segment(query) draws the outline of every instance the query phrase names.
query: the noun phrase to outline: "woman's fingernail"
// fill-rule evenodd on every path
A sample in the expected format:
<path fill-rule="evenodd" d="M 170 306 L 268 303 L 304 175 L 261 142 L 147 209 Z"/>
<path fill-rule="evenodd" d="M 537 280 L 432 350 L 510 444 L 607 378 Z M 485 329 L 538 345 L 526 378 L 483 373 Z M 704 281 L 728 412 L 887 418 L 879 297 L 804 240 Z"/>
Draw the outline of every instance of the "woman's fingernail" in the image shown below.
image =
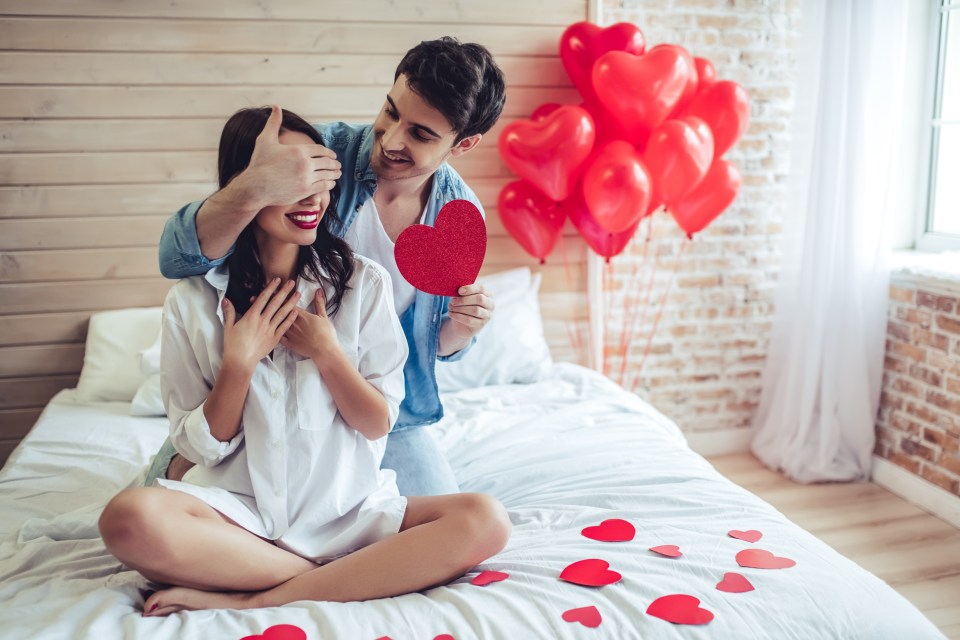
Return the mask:
<path fill-rule="evenodd" d="M 147 613 L 151 613 L 158 608 L 159 604 L 160 603 L 154 603 L 150 608 Z"/>

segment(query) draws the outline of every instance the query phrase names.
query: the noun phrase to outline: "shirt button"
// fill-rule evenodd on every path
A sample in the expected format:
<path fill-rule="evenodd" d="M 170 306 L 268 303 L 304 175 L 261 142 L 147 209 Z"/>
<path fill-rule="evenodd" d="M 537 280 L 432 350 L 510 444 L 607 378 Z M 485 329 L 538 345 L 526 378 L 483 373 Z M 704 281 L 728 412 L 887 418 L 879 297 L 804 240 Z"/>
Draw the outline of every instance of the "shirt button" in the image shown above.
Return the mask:
<path fill-rule="evenodd" d="M 276 488 L 274 492 L 277 497 L 278 495 L 278 497 L 282 495 L 282 489 L 278 488 Z"/>
<path fill-rule="evenodd" d="M 272 439 L 270 445 L 275 448 L 279 448 L 280 444 L 280 441 L 277 439 Z"/>
<path fill-rule="evenodd" d="M 274 399 L 278 399 L 280 395 L 279 392 L 280 391 L 274 390 L 271 395 Z"/>
<path fill-rule="evenodd" d="M 359 212 L 361 210 L 362 206 L 361 204 L 357 204 L 355 208 L 355 212 Z M 359 175 L 358 178 L 359 180 Z"/>

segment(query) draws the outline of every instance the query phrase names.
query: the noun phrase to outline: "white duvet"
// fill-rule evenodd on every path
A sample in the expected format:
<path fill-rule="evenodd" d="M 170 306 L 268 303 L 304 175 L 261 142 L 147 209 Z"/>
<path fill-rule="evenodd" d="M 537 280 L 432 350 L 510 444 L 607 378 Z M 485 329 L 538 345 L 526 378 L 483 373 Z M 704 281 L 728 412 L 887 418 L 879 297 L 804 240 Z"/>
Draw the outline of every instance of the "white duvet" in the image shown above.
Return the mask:
<path fill-rule="evenodd" d="M 446 419 L 433 428 L 465 491 L 487 492 L 499 498 L 509 510 L 514 530 L 506 550 L 449 586 L 389 599 L 349 604 L 302 602 L 268 610 L 187 612 L 162 619 L 140 617 L 144 591 L 153 587 L 107 554 L 95 527 L 101 508 L 115 492 L 142 479 L 147 462 L 166 436 L 166 419 L 132 418 L 125 403 L 76 404 L 71 390 L 59 393 L 0 475 L 0 638 L 28 639 L 116 638 L 236 640 L 284 623 L 300 627 L 310 639 L 377 640 L 431 640 L 445 633 L 457 639 L 650 638 L 771 638 L 916 639 L 944 637 L 914 607 L 884 583 L 828 547 L 755 496 L 726 480 L 688 447 L 674 423 L 598 374 L 573 365 L 555 365 L 549 377 L 535 384 L 488 387 L 444 396 Z M 703 626 L 675 625 L 645 613 L 652 601 L 669 594 L 695 595 L 715 618 Z M 604 587 L 585 587 L 558 580 L 562 570 L 574 561 L 601 558 L 624 578 Z M 631 542 L 609 543 L 585 538 L 580 530 L 610 518 L 626 519 L 637 528 Z M 773 570 L 739 568 L 733 556 L 746 548 L 761 548 L 797 561 L 793 568 Z M 565 610 L 595 605 L 603 620 L 595 629 L 561 619 Z M 757 589 L 746 593 L 725 593 L 714 588 L 727 571 L 743 574 Z M 506 571 L 508 579 L 480 588 L 469 583 L 482 570 Z M 752 544 L 726 536 L 731 529 L 762 531 L 763 539 Z M 657 545 L 678 545 L 683 557 L 664 558 L 647 550 Z"/>

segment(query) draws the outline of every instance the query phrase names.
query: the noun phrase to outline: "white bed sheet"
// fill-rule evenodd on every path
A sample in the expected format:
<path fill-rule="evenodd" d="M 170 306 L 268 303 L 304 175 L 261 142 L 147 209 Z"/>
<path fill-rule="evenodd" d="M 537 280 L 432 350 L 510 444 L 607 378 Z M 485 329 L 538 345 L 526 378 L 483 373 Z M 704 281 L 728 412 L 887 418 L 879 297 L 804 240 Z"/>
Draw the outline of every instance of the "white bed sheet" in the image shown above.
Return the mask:
<path fill-rule="evenodd" d="M 127 403 L 78 404 L 71 389 L 57 395 L 0 475 L 0 637 L 42 639 L 66 638 L 239 639 L 281 623 L 300 626 L 310 638 L 416 640 L 451 634 L 455 639 L 592 638 L 769 638 L 918 639 L 943 637 L 921 613 L 891 588 L 797 526 L 754 495 L 726 480 L 688 447 L 673 422 L 601 376 L 575 365 L 555 365 L 549 378 L 534 384 L 483 388 L 444 396 L 447 417 L 433 428 L 465 491 L 489 492 L 507 505 L 514 527 L 507 549 L 452 585 L 390 599 L 348 604 L 304 602 L 263 610 L 188 612 L 161 619 L 140 616 L 146 581 L 114 560 L 105 550 L 95 524 L 101 508 L 119 489 L 142 481 L 146 463 L 166 436 L 167 420 L 130 417 Z M 697 596 L 716 618 L 705 626 L 674 625 L 644 613 L 654 599 L 675 592 Z M 587 558 L 602 558 L 624 576 L 620 582 L 600 588 L 581 587 L 557 579 L 566 565 Z M 638 533 L 632 542 L 604 543 L 582 537 L 580 530 L 609 518 L 624 518 L 635 525 Z M 734 561 L 736 551 L 755 546 L 796 560 L 796 567 L 778 570 L 742 569 Z M 564 610 L 591 605 L 598 607 L 604 622 L 595 630 L 560 619 Z M 714 586 L 728 570 L 746 575 L 757 590 L 743 594 L 720 593 Z M 469 583 L 482 568 L 507 572 L 509 579 L 482 588 Z M 678 544 L 685 555 L 678 559 L 658 557 L 647 549 L 660 544 Z M 763 540 L 753 545 L 726 536 L 730 529 L 763 531 Z"/>

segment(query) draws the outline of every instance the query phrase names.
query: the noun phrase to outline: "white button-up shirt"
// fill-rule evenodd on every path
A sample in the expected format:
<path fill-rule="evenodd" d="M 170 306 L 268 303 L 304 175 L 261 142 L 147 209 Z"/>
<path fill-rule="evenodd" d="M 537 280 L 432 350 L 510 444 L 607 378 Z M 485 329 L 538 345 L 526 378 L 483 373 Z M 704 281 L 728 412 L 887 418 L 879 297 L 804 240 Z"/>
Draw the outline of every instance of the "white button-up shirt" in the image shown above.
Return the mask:
<path fill-rule="evenodd" d="M 161 388 L 171 427 L 171 439 L 178 452 L 196 464 L 180 481 L 158 480 L 159 485 L 193 494 L 256 535 L 276 541 L 279 546 L 318 561 L 340 556 L 398 531 L 407 504 L 399 495 L 393 471 L 380 469 L 387 437 L 372 442 L 344 422 L 313 361 L 278 345 L 271 356 L 257 363 L 244 405 L 240 431 L 227 443 L 213 437 L 202 410 L 222 364 L 223 320 L 221 305 L 230 275 L 223 265 L 202 276 L 190 277 L 179 282 L 169 291 L 164 308 L 161 354 Z M 355 270 L 337 312 L 331 318 L 341 346 L 363 377 L 385 395 L 392 424 L 396 420 L 404 393 L 403 366 L 409 349 L 394 308 L 390 278 L 383 268 L 364 257 L 354 256 Z M 312 310 L 317 284 L 300 277 L 300 307 Z"/>

